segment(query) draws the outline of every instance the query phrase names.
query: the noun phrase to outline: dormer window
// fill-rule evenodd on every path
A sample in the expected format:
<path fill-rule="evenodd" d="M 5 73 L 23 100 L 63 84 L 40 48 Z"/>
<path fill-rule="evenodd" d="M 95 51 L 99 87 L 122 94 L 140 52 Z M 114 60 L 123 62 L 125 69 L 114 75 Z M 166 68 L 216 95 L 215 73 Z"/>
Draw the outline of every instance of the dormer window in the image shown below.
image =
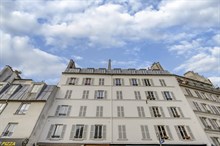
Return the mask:
<path fill-rule="evenodd" d="M 43 85 L 34 85 L 34 86 L 31 91 L 31 93 L 37 93 L 40 89 L 42 86 Z"/>

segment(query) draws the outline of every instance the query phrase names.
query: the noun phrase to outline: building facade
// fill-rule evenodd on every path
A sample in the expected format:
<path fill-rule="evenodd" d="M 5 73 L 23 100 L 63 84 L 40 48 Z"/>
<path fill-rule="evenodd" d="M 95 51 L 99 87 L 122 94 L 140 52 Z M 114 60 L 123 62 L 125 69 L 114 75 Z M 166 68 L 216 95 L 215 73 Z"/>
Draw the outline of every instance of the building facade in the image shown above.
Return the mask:
<path fill-rule="evenodd" d="M 198 74 L 191 71 L 192 72 L 188 72 L 183 76 L 185 77 L 177 76 L 177 79 L 179 83 L 186 98 L 194 112 L 201 126 L 207 135 L 212 144 L 216 146 L 220 146 L 220 90 L 219 88 L 215 88 L 210 81 L 202 76 L 198 75 Z"/>
<path fill-rule="evenodd" d="M 13 71 L 10 66 L 6 66 L 0 73 L 0 146 L 22 146 L 29 145 L 31 146 L 35 144 L 38 137 L 42 129 L 42 125 L 46 118 L 44 114 L 52 101 L 56 91 L 58 87 L 50 85 L 47 85 L 43 82 L 35 82 L 29 79 L 21 79 L 18 71 Z"/>
<path fill-rule="evenodd" d="M 60 81 L 58 85 L 59 88 L 52 104 L 48 111 L 43 129 L 37 141 L 37 145 L 43 146 L 56 145 L 68 146 L 69 145 L 86 145 L 90 146 L 97 145 L 158 145 L 163 142 L 163 145 L 183 145 L 212 146 L 210 141 L 200 124 L 193 110 L 184 95 L 174 75 L 163 69 L 159 63 L 154 63 L 150 69 L 122 69 L 118 68 L 112 69 L 110 61 L 108 68 L 101 68 L 97 69 L 91 68 L 76 68 L 74 63 L 71 59 L 66 69 L 62 74 Z"/>

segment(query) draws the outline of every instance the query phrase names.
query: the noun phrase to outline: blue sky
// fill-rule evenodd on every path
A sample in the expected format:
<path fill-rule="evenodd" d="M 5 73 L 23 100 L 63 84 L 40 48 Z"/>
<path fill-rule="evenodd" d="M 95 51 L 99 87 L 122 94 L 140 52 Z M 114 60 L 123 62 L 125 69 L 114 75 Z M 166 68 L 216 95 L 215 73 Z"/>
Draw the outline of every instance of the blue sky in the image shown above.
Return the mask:
<path fill-rule="evenodd" d="M 165 69 L 175 74 L 182 75 L 187 71 L 191 70 L 207 77 L 216 85 L 220 85 L 220 0 L 86 0 L 6 0 L 0 0 L 1 15 L 0 28 L 0 68 L 9 65 L 18 70 L 22 71 L 22 77 L 27 78 L 31 78 L 37 81 L 44 81 L 50 84 L 56 84 L 59 80 L 62 70 L 63 72 L 70 58 L 76 61 L 77 67 L 92 67 L 96 68 L 107 67 L 107 60 L 111 59 L 113 68 L 149 68 L 153 62 L 160 62 Z"/>

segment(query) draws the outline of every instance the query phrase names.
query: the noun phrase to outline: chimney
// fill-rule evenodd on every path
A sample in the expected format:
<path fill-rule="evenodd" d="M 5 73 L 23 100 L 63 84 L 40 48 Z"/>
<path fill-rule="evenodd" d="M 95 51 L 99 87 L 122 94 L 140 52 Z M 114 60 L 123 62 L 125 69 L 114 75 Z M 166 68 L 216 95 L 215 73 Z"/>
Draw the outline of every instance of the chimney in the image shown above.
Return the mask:
<path fill-rule="evenodd" d="M 111 70 L 111 59 L 109 59 L 108 64 L 108 70 Z"/>
<path fill-rule="evenodd" d="M 71 59 L 69 62 L 68 67 L 67 65 L 67 69 L 71 69 L 72 67 L 72 69 L 77 68 L 75 66 L 75 62 Z"/>

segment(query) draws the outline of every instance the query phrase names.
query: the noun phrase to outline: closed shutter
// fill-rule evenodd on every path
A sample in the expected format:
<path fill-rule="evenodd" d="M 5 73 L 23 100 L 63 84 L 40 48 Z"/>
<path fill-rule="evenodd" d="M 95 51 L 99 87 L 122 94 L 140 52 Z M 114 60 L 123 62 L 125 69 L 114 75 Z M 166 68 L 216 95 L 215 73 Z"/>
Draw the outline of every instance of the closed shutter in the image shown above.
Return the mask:
<path fill-rule="evenodd" d="M 166 128 L 168 135 L 169 139 L 173 139 L 169 126 L 166 126 Z"/>
<path fill-rule="evenodd" d="M 161 91 L 162 95 L 165 101 L 166 100 L 167 100 L 165 96 L 164 91 Z"/>
<path fill-rule="evenodd" d="M 164 117 L 165 117 L 165 115 L 162 107 L 158 107 L 160 108 L 161 116 Z"/>
<path fill-rule="evenodd" d="M 71 111 L 72 106 L 68 106 L 67 116 L 69 116 Z"/>
<path fill-rule="evenodd" d="M 63 139 L 65 134 L 66 129 L 66 125 L 63 125 L 63 127 L 61 135 L 61 139 Z"/>
<path fill-rule="evenodd" d="M 173 92 L 170 92 L 173 100 L 176 100 L 176 98 Z"/>
<path fill-rule="evenodd" d="M 87 79 L 83 78 L 82 85 L 85 85 L 85 80 Z"/>
<path fill-rule="evenodd" d="M 67 78 L 66 84 L 68 85 L 70 81 L 70 78 Z"/>
<path fill-rule="evenodd" d="M 105 93 L 104 98 L 105 99 L 107 99 L 107 91 L 104 91 L 104 95 Z"/>
<path fill-rule="evenodd" d="M 121 78 L 121 84 L 123 87 L 124 83 L 124 79 Z"/>
<path fill-rule="evenodd" d="M 70 136 L 70 139 L 74 139 L 75 130 L 76 126 L 74 125 L 72 125 Z"/>
<path fill-rule="evenodd" d="M 187 131 L 188 131 L 192 141 L 193 140 L 195 139 L 193 134 L 189 126 L 186 126 Z"/>
<path fill-rule="evenodd" d="M 116 86 L 116 79 L 113 79 L 113 85 Z"/>
<path fill-rule="evenodd" d="M 87 135 L 88 125 L 84 125 L 83 138 L 84 139 L 86 139 Z"/>
<path fill-rule="evenodd" d="M 94 78 L 91 78 L 91 85 L 94 85 Z"/>
<path fill-rule="evenodd" d="M 103 134 L 102 132 L 103 136 L 103 139 L 106 139 L 106 125 L 103 125 L 103 132 L 102 130 Z"/>
<path fill-rule="evenodd" d="M 95 129 L 95 125 L 91 125 L 90 134 L 90 139 L 94 139 Z"/>
<path fill-rule="evenodd" d="M 59 116 L 58 115 L 60 109 L 60 105 L 59 104 L 56 110 L 55 115 L 55 116 Z"/>
<path fill-rule="evenodd" d="M 98 91 L 96 90 L 95 89 L 94 98 L 95 99 L 97 99 L 97 95 Z"/>
<path fill-rule="evenodd" d="M 140 107 L 137 107 L 138 115 L 140 118 L 141 116 L 141 111 Z"/>
<path fill-rule="evenodd" d="M 150 111 L 151 117 L 155 117 L 152 107 L 149 107 Z"/>
<path fill-rule="evenodd" d="M 176 131 L 178 136 L 181 141 L 182 139 L 182 137 L 180 132 L 178 126 L 175 126 Z"/>
<path fill-rule="evenodd" d="M 83 115 L 84 117 L 86 114 L 86 112 L 87 108 L 88 107 L 84 106 Z"/>
<path fill-rule="evenodd" d="M 181 117 L 184 117 L 184 115 L 180 107 L 178 107 L 178 111 L 179 111 Z"/>
<path fill-rule="evenodd" d="M 171 107 L 168 107 L 168 111 L 170 115 L 170 117 L 174 117 L 171 110 Z"/>
<path fill-rule="evenodd" d="M 118 125 L 118 127 L 119 139 L 122 139 L 122 125 Z"/>
<path fill-rule="evenodd" d="M 158 126 L 156 125 L 154 125 L 155 133 L 156 135 L 159 134 L 159 133 Z M 160 136 L 161 135 L 159 135 L 159 136 Z"/>
<path fill-rule="evenodd" d="M 141 127 L 142 139 L 146 139 L 147 137 L 145 133 L 144 125 L 141 125 Z"/>
<path fill-rule="evenodd" d="M 52 133 L 54 129 L 54 125 L 55 127 L 54 123 L 52 126 L 51 124 L 47 137 L 47 139 L 50 139 L 52 135 Z"/>
<path fill-rule="evenodd" d="M 142 80 L 138 79 L 138 86 L 141 86 L 141 81 Z"/>
<path fill-rule="evenodd" d="M 149 80 L 151 84 L 151 86 L 154 86 L 153 80 L 151 79 L 149 79 Z"/>
<path fill-rule="evenodd" d="M 142 82 L 143 86 L 146 86 L 144 79 L 142 79 Z"/>
<path fill-rule="evenodd" d="M 132 79 L 129 79 L 130 85 L 133 86 L 132 81 Z"/>
<path fill-rule="evenodd" d="M 67 99 L 68 98 L 69 90 L 67 90 L 64 98 Z"/>
<path fill-rule="evenodd" d="M 75 80 L 75 85 L 79 85 L 78 84 L 79 79 L 77 77 Z"/>
<path fill-rule="evenodd" d="M 69 99 L 70 99 L 72 94 L 72 90 L 69 90 L 68 100 Z"/>
<path fill-rule="evenodd" d="M 150 139 L 150 135 L 149 130 L 147 125 L 143 126 L 145 127 L 145 131 L 146 133 L 147 139 Z"/>
<path fill-rule="evenodd" d="M 155 99 L 158 100 L 159 100 L 159 99 L 158 95 L 156 91 L 154 91 Z"/>

